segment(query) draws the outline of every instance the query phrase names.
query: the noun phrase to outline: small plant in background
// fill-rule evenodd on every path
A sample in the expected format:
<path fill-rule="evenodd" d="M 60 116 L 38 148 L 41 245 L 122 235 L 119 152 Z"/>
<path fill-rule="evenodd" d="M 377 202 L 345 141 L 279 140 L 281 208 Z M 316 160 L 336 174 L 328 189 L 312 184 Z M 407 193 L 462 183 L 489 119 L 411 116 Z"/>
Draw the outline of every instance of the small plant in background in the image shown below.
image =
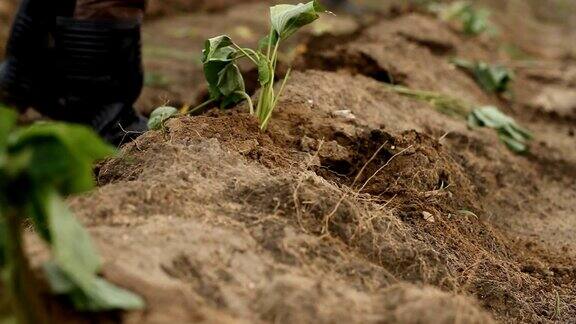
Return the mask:
<path fill-rule="evenodd" d="M 479 61 L 478 63 L 460 59 L 456 59 L 452 62 L 457 66 L 467 71 L 473 75 L 479 85 L 487 92 L 501 94 L 508 91 L 511 83 L 514 78 L 514 73 L 505 67 L 500 65 L 491 65 L 487 63 Z"/>
<path fill-rule="evenodd" d="M 179 110 L 176 108 L 168 106 L 163 106 L 156 109 L 152 112 L 148 121 L 148 128 L 151 130 L 158 130 L 163 128 L 166 121 L 171 118 L 179 115 Z"/>
<path fill-rule="evenodd" d="M 487 106 L 476 108 L 472 105 L 461 100 L 440 93 L 429 91 L 415 90 L 400 86 L 387 85 L 386 87 L 392 91 L 404 96 L 429 103 L 431 105 L 440 112 L 453 117 L 457 117 L 468 120 L 468 125 L 472 128 L 486 127 L 491 128 L 497 131 L 500 139 L 511 150 L 516 153 L 523 153 L 528 151 L 529 147 L 529 142 L 533 139 L 533 135 L 527 130 L 519 126 L 514 119 L 501 112 L 498 108 L 491 106 Z"/>
<path fill-rule="evenodd" d="M 324 10 L 317 0 L 304 4 L 300 3 L 296 5 L 284 4 L 274 6 L 270 8 L 270 19 L 271 27 L 268 35 L 260 40 L 258 49 L 252 49 L 239 46 L 227 35 L 217 36 L 206 41 L 202 61 L 205 77 L 208 84 L 210 98 L 207 102 L 189 111 L 195 113 L 218 101 L 221 108 L 227 108 L 247 100 L 250 113 L 258 118 L 261 130 L 266 130 L 274 110 L 278 103 L 290 74 L 289 69 L 279 90 L 275 91 L 279 49 L 282 42 L 286 40 L 300 29 L 318 19 L 320 12 Z M 249 59 L 258 69 L 258 79 L 261 87 L 257 102 L 254 104 L 251 98 L 246 92 L 244 79 L 236 62 L 241 59 Z M 163 121 L 159 119 L 161 123 L 153 123 L 158 127 Z"/>
<path fill-rule="evenodd" d="M 94 185 L 92 170 L 93 162 L 111 155 L 115 152 L 89 129 L 81 126 L 59 123 L 41 123 L 22 128 L 16 126 L 17 114 L 6 108 L 0 106 L 0 268 L 2 287 L 0 298 L 0 323 L 51 323 L 47 311 L 47 306 L 24 250 L 24 235 L 25 227 L 33 228 L 35 232 L 50 248 L 52 259 L 44 264 L 43 268 L 51 290 L 55 294 L 67 298 L 78 311 L 99 311 L 117 309 L 136 309 L 144 306 L 141 298 L 117 287 L 99 277 L 101 263 L 88 234 L 67 208 L 63 196 L 89 191 Z"/>
<path fill-rule="evenodd" d="M 487 32 L 492 34 L 496 33 L 495 27 L 491 25 L 490 19 L 490 11 L 483 8 L 477 8 L 471 3 L 467 1 L 457 1 L 450 4 L 432 4 L 428 6 L 429 9 L 439 15 L 440 18 L 446 21 L 456 21 L 460 24 L 463 33 L 469 36 L 476 36 Z"/>
<path fill-rule="evenodd" d="M 403 86 L 395 85 L 386 85 L 386 87 L 395 92 L 402 95 L 422 101 L 427 102 L 440 112 L 453 117 L 467 118 L 471 111 L 470 105 L 458 99 L 439 93 L 431 91 L 417 90 L 411 89 Z"/>
<path fill-rule="evenodd" d="M 485 106 L 473 110 L 468 119 L 469 124 L 471 128 L 486 127 L 494 129 L 497 131 L 501 141 L 507 145 L 509 149 L 517 153 L 522 153 L 528 151 L 528 142 L 533 139 L 532 133 L 518 125 L 514 119 L 501 112 L 498 108 L 491 106 Z"/>

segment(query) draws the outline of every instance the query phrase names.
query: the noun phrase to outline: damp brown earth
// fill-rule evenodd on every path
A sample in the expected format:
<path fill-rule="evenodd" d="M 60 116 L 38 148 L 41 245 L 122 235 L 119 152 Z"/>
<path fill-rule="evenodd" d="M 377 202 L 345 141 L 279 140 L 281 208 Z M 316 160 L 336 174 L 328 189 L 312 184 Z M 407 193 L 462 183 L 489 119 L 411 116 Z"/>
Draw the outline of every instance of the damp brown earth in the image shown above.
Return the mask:
<path fill-rule="evenodd" d="M 122 148 L 121 156 L 97 166 L 98 190 L 69 200 L 71 206 L 92 234 L 106 263 L 103 275 L 115 283 L 140 293 L 148 303 L 146 311 L 109 315 L 101 321 L 136 323 L 464 323 L 519 322 L 523 323 L 574 322 L 576 315 L 576 104 L 576 68 L 567 25 L 544 23 L 524 6 L 485 2 L 493 6 L 502 35 L 498 39 L 465 38 L 452 26 L 407 5 L 376 7 L 372 18 L 360 22 L 342 15 L 296 39 L 284 56 L 298 70 L 292 74 L 268 131 L 262 133 L 244 105 L 225 111 L 214 109 L 203 115 L 170 120 L 162 131 L 149 132 Z M 238 4 L 225 11 L 157 18 L 145 27 L 148 86 L 139 106 L 144 111 L 167 100 L 176 105 L 197 103 L 203 95 L 201 68 L 197 61 L 202 39 L 229 31 L 247 43 L 256 41 L 266 17 L 249 13 L 265 11 L 265 3 Z M 529 154 L 517 155 L 507 149 L 492 130 L 470 130 L 465 121 L 442 114 L 427 104 L 390 91 L 389 83 L 447 94 L 480 105 L 497 105 L 536 134 Z M 470 76 L 449 63 L 454 56 L 502 63 L 515 68 L 514 97 L 501 97 L 485 93 Z M 526 11 L 524 18 L 536 32 L 528 37 L 509 28 L 505 17 L 518 14 L 519 7 Z M 513 54 L 503 42 L 517 46 Z M 520 50 L 531 59 L 516 57 Z M 546 43 L 545 51 L 533 46 Z"/>

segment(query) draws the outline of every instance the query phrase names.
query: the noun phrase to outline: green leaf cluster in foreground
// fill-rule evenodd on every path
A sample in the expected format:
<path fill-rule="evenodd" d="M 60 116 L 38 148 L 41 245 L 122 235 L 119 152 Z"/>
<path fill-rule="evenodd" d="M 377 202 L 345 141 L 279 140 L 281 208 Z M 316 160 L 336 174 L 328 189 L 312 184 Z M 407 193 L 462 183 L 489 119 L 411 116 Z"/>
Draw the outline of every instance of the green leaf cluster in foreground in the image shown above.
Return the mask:
<path fill-rule="evenodd" d="M 64 196 L 85 192 L 94 187 L 92 169 L 94 161 L 113 155 L 115 151 L 90 130 L 82 126 L 60 123 L 40 123 L 22 128 L 16 126 L 17 114 L 11 110 L 0 106 L 0 271 L 3 289 L 0 298 L 0 323 L 49 323 L 45 302 L 41 297 L 39 289 L 24 251 L 23 242 L 24 227 L 30 224 L 51 250 L 52 259 L 43 266 L 52 292 L 65 297 L 80 311 L 98 311 L 116 309 L 135 309 L 143 307 L 142 299 L 101 279 L 98 274 L 101 269 L 101 262 L 87 233 L 65 205 Z"/>
<path fill-rule="evenodd" d="M 205 77 L 208 84 L 210 99 L 208 103 L 219 102 L 222 109 L 235 105 L 244 100 L 248 102 L 250 113 L 258 118 L 262 130 L 266 129 L 270 121 L 273 112 L 283 92 L 285 84 L 289 77 L 290 70 L 286 76 L 280 89 L 276 92 L 274 87 L 278 57 L 278 53 L 281 42 L 286 40 L 301 28 L 313 22 L 319 18 L 319 14 L 323 9 L 317 0 L 306 3 L 277 5 L 270 8 L 270 32 L 260 40 L 258 49 L 252 49 L 239 46 L 228 36 L 224 35 L 212 38 L 206 41 L 202 59 Z M 261 87 L 258 100 L 255 106 L 250 97 L 246 92 L 243 77 L 236 62 L 241 59 L 248 59 L 258 68 L 259 82 Z M 190 111 L 193 113 L 206 106 L 206 103 Z"/>

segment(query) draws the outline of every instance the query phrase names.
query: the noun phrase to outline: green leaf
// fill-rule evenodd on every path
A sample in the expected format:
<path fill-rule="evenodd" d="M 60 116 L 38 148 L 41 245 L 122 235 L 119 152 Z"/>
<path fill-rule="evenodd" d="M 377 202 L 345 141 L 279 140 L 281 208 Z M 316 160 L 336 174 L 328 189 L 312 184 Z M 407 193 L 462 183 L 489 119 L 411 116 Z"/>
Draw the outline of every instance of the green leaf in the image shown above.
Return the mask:
<path fill-rule="evenodd" d="M 207 40 L 205 44 L 205 48 L 203 51 L 203 58 L 202 62 L 204 66 L 204 71 L 205 77 L 208 83 L 211 99 L 218 100 L 222 95 L 218 86 L 219 76 L 220 72 L 225 69 L 228 65 L 232 64 L 237 51 L 232 45 L 231 39 L 228 36 L 224 35 Z"/>
<path fill-rule="evenodd" d="M 54 192 L 47 191 L 43 196 L 47 207 L 48 226 L 52 240 L 51 245 L 54 258 L 54 263 L 45 267 L 51 286 L 55 292 L 67 294 L 79 310 L 94 311 L 116 309 L 134 309 L 143 307 L 143 302 L 138 296 L 116 287 L 97 277 L 101 267 L 101 263 L 88 234 L 70 212 L 61 198 Z"/>
<path fill-rule="evenodd" d="M 258 59 L 258 76 L 261 86 L 265 86 L 271 82 L 273 82 L 272 77 L 272 73 L 269 60 L 267 59 L 265 55 L 259 55 Z"/>
<path fill-rule="evenodd" d="M 45 185 L 53 185 L 61 194 L 65 195 L 84 192 L 94 187 L 94 181 L 92 173 L 92 166 L 94 161 L 103 159 L 114 154 L 116 151 L 90 129 L 84 126 L 60 123 L 40 123 L 16 131 L 11 138 L 10 147 L 11 154 L 18 154 L 24 151 L 31 151 L 30 165 L 35 166 L 27 171 L 33 182 Z"/>
<path fill-rule="evenodd" d="M 42 267 L 47 280 L 50 286 L 52 293 L 57 295 L 61 295 L 68 294 L 74 291 L 77 287 L 60 268 L 54 261 L 49 261 L 44 263 Z"/>
<path fill-rule="evenodd" d="M 272 27 L 281 40 L 285 40 L 296 32 L 300 28 L 313 22 L 319 18 L 319 12 L 324 10 L 317 0 L 315 0 L 304 4 L 300 3 L 296 5 L 284 4 L 278 5 L 271 7 L 270 11 Z"/>
<path fill-rule="evenodd" d="M 62 199 L 53 191 L 47 190 L 43 196 L 44 200 L 43 203 L 46 207 L 48 228 L 52 238 L 51 245 L 55 263 L 75 282 L 81 286 L 89 286 L 94 275 L 100 270 L 101 262 L 92 243 L 88 234 L 71 213 Z"/>
<path fill-rule="evenodd" d="M 141 309 L 145 306 L 142 298 L 130 292 L 115 286 L 101 278 L 94 276 L 92 281 L 88 289 L 76 285 L 64 271 L 54 263 L 49 262 L 44 265 L 44 271 L 53 292 L 57 294 L 67 296 L 74 305 L 76 309 L 84 311 L 102 311 L 119 309 L 126 310 L 132 310 Z"/>
<path fill-rule="evenodd" d="M 235 92 L 240 91 L 244 92 L 245 88 L 244 81 L 241 73 L 238 67 L 234 64 L 228 64 L 224 69 L 219 72 L 218 77 L 218 88 L 223 96 L 227 97 Z"/>
<path fill-rule="evenodd" d="M 481 122 L 484 126 L 497 129 L 502 128 L 509 124 L 515 124 L 515 121 L 510 117 L 501 112 L 498 108 L 491 106 L 486 106 L 474 110 L 474 114 Z"/>
<path fill-rule="evenodd" d="M 468 119 L 470 127 L 488 127 L 496 130 L 501 141 L 506 144 L 508 148 L 517 153 L 522 153 L 528 150 L 528 142 L 534 137 L 528 130 L 524 129 L 517 124 L 514 119 L 506 115 L 495 107 L 491 106 L 476 108 L 470 115 Z"/>
<path fill-rule="evenodd" d="M 148 123 L 148 128 L 152 130 L 157 130 L 162 128 L 165 122 L 169 119 L 178 115 L 179 113 L 178 109 L 173 107 L 165 106 L 164 107 L 160 107 L 154 110 L 151 114 Z"/>
<path fill-rule="evenodd" d="M 203 52 L 203 57 L 202 61 L 207 62 L 215 58 L 222 58 L 222 49 L 224 48 L 231 47 L 233 43 L 230 37 L 226 35 L 222 35 L 206 40 Z"/>
<path fill-rule="evenodd" d="M 234 105 L 244 100 L 245 100 L 245 96 L 239 93 L 232 93 L 232 94 L 222 99 L 221 103 L 220 104 L 220 108 L 225 109 Z"/>
<path fill-rule="evenodd" d="M 10 133 L 13 129 L 16 124 L 18 116 L 16 112 L 10 109 L 0 105 L 0 159 L 2 158 L 8 142 L 8 138 Z"/>
<path fill-rule="evenodd" d="M 79 309 L 90 311 L 97 311 L 121 309 L 124 310 L 137 310 L 145 307 L 145 303 L 141 297 L 124 289 L 118 287 L 101 278 L 96 277 L 93 285 L 91 289 L 86 291 L 80 290 L 75 291 L 70 297 L 75 306 Z"/>
<path fill-rule="evenodd" d="M 115 149 L 102 140 L 95 132 L 86 126 L 56 122 L 48 123 L 37 123 L 31 126 L 24 128 L 17 132 L 16 140 L 14 142 L 14 146 L 24 145 L 39 138 L 55 138 L 81 159 L 93 161 L 100 160 L 109 157 L 115 153 Z"/>
<path fill-rule="evenodd" d="M 474 69 L 474 73 L 478 82 L 486 91 L 496 93 L 500 93 L 504 92 L 508 90 L 509 85 L 513 78 L 513 74 L 506 68 L 501 66 L 493 65 L 489 65 L 480 61 Z"/>
<path fill-rule="evenodd" d="M 478 35 L 488 30 L 490 26 L 488 18 L 489 18 L 490 14 L 489 10 L 481 9 L 477 10 L 471 7 L 462 15 L 461 19 L 463 24 L 464 33 L 468 35 Z"/>
<path fill-rule="evenodd" d="M 478 83 L 485 91 L 493 93 L 502 93 L 507 91 L 514 78 L 514 74 L 510 70 L 503 66 L 497 65 L 491 65 L 484 62 L 475 62 L 459 59 L 455 59 L 451 61 L 457 66 L 464 69 L 473 75 Z"/>
<path fill-rule="evenodd" d="M 525 143 L 510 137 L 505 134 L 499 134 L 499 137 L 502 142 L 512 151 L 519 154 L 526 152 L 528 150 L 528 146 Z"/>
<path fill-rule="evenodd" d="M 229 36 L 223 35 L 208 40 L 205 44 L 203 59 L 205 77 L 207 81 L 211 100 L 221 100 L 221 106 L 225 107 L 238 102 L 243 99 L 233 93 L 238 91 L 245 91 L 245 84 L 239 68 L 234 62 L 240 53 L 233 45 L 233 43 Z"/>

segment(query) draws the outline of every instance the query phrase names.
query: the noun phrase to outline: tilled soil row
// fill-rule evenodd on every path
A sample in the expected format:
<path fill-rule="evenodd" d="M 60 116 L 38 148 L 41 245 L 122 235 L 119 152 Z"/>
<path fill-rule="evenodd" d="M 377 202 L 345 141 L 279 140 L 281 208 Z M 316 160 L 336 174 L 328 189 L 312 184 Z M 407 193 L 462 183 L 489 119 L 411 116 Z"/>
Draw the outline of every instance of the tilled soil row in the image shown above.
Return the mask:
<path fill-rule="evenodd" d="M 502 59 L 492 43 L 463 38 L 448 25 L 419 13 L 401 13 L 397 18 L 372 24 L 350 36 L 338 37 L 338 44 L 314 37 L 299 51 L 302 55 L 268 131 L 263 134 L 245 107 L 170 120 L 163 131 L 150 132 L 123 148 L 122 156 L 102 164 L 98 169 L 99 190 L 71 200 L 72 207 L 90 229 L 106 261 L 105 275 L 112 281 L 142 294 L 148 303 L 147 311 L 122 315 L 123 321 L 148 323 L 227 322 L 267 323 L 400 322 L 418 323 L 569 322 L 576 317 L 575 196 L 576 157 L 568 117 L 533 118 L 545 114 L 538 105 L 529 105 L 536 94 L 515 101 L 485 94 L 470 76 L 449 64 L 450 56 L 498 61 Z M 399 95 L 386 86 L 391 83 L 447 94 L 473 103 L 497 105 L 535 131 L 537 139 L 529 155 L 521 156 L 509 152 L 492 130 L 469 130 L 465 121 L 442 114 L 427 104 Z M 537 79 L 521 71 L 514 87 L 562 85 L 567 88 L 571 79 L 559 68 L 555 79 Z"/>

